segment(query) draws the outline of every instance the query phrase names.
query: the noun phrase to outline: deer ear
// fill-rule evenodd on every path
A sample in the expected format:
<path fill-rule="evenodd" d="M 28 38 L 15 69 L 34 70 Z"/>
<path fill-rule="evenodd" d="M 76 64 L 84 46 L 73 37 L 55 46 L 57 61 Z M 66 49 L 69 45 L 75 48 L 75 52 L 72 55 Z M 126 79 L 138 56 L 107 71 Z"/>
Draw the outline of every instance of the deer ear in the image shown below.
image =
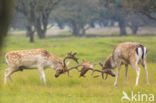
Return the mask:
<path fill-rule="evenodd" d="M 67 67 L 70 63 L 71 62 L 67 62 L 66 66 L 67 64 Z"/>

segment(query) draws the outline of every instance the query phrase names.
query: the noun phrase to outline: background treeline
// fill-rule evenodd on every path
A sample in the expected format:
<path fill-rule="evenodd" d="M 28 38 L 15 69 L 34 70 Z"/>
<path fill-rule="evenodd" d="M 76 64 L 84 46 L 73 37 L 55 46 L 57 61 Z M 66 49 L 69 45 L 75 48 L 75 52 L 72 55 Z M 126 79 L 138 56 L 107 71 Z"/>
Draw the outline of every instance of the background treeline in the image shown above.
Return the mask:
<path fill-rule="evenodd" d="M 39 38 L 41 39 L 46 37 L 46 34 L 47 30 L 57 24 L 57 26 L 61 29 L 65 29 L 63 28 L 68 27 L 70 30 L 72 35 L 77 36 L 82 36 L 86 34 L 86 30 L 90 29 L 91 28 L 95 28 L 97 25 L 101 27 L 115 27 L 113 26 L 119 27 L 120 32 L 119 36 L 126 35 L 127 35 L 126 27 L 129 27 L 131 30 L 133 35 L 137 34 L 138 29 L 141 27 L 146 26 L 150 26 L 155 27 L 156 25 L 156 4 L 155 0 L 18 0 L 16 3 L 15 11 L 13 17 L 12 23 L 11 23 L 10 27 L 17 30 L 26 30 L 26 36 L 30 38 L 30 42 L 34 42 L 34 34 L 36 33 Z"/>

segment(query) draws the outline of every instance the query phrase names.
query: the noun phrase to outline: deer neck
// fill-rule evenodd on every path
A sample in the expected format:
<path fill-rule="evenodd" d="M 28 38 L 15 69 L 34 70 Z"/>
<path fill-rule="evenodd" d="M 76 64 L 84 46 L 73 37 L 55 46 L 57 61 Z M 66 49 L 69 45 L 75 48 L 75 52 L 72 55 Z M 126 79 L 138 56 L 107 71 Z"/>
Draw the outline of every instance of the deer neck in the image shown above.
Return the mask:
<path fill-rule="evenodd" d="M 57 69 L 59 67 L 63 64 L 63 60 L 57 57 L 52 55 L 51 57 L 50 55 L 48 62 L 49 60 L 49 67 L 54 68 L 52 69 Z"/>
<path fill-rule="evenodd" d="M 114 60 L 112 55 L 110 56 L 109 56 L 106 60 L 104 64 L 104 67 L 107 69 L 114 69 L 116 67 L 116 63 L 115 60 Z"/>

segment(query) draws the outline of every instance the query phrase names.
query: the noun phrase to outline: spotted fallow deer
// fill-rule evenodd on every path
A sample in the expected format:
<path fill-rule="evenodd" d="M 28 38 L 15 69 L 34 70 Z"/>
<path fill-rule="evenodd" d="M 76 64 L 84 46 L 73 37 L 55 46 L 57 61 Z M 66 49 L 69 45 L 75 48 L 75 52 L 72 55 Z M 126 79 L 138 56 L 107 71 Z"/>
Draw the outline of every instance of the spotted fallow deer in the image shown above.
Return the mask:
<path fill-rule="evenodd" d="M 67 60 L 65 59 L 72 59 L 78 63 L 78 59 L 75 57 L 76 53 L 67 53 L 66 57 L 63 60 L 55 56 L 46 50 L 44 49 L 34 49 L 30 50 L 27 50 L 11 51 L 7 53 L 6 52 L 5 58 L 6 62 L 8 66 L 8 67 L 5 73 L 4 80 L 4 84 L 8 83 L 7 82 L 7 78 L 9 78 L 10 81 L 12 81 L 11 77 L 11 73 L 12 74 L 17 71 L 23 71 L 23 69 L 33 69 L 38 68 L 38 69 L 40 73 L 40 77 L 42 82 L 43 80 L 44 84 L 45 86 L 46 84 L 46 80 L 44 72 L 44 69 L 48 67 L 55 69 L 56 69 L 55 77 L 57 77 L 61 74 L 67 71 L 68 71 L 68 65 L 65 61 Z"/>
<path fill-rule="evenodd" d="M 148 76 L 148 72 L 146 64 L 147 49 L 144 45 L 134 42 L 123 42 L 125 43 L 121 43 L 116 46 L 112 54 L 105 60 L 104 64 L 100 64 L 104 71 L 105 70 L 111 70 L 113 72 L 115 67 L 117 67 L 117 74 L 116 79 L 114 85 L 115 86 L 117 85 L 117 81 L 118 79 L 121 66 L 123 63 L 125 66 L 126 71 L 125 69 L 126 84 L 127 83 L 128 83 L 127 75 L 128 71 L 128 66 L 129 64 L 133 67 L 136 72 L 137 76 L 136 77 L 136 85 L 135 83 L 136 87 L 138 84 L 140 73 L 140 69 L 138 65 L 139 64 L 141 64 L 144 68 L 144 70 L 146 74 L 147 85 L 149 85 Z M 108 72 L 107 75 L 109 74 Z"/>

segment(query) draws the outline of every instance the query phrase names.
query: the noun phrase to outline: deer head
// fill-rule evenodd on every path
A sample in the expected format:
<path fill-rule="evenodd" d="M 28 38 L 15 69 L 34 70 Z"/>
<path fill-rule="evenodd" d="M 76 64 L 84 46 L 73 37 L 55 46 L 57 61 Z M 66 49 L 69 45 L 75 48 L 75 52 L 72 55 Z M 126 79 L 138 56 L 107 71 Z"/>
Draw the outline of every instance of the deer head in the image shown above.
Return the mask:
<path fill-rule="evenodd" d="M 63 60 L 64 61 L 59 63 L 61 64 L 58 68 L 60 69 L 56 69 L 55 77 L 57 77 L 61 74 L 67 72 L 68 72 L 68 76 L 69 76 L 69 72 L 68 67 L 69 61 L 67 64 L 66 61 L 67 59 L 71 59 L 75 61 L 77 64 L 78 62 L 78 58 L 77 58 L 74 56 L 78 53 L 74 53 L 70 52 L 71 53 L 67 53 L 67 54 Z"/>
<path fill-rule="evenodd" d="M 113 77 L 115 77 L 115 73 L 113 69 L 109 68 L 107 68 L 101 63 L 98 64 L 102 67 L 102 70 L 100 76 L 101 74 L 103 78 L 103 74 L 106 73 L 106 75 L 105 79 L 107 79 L 108 75 L 108 74 L 112 76 Z M 99 76 L 94 76 L 97 77 Z"/>

